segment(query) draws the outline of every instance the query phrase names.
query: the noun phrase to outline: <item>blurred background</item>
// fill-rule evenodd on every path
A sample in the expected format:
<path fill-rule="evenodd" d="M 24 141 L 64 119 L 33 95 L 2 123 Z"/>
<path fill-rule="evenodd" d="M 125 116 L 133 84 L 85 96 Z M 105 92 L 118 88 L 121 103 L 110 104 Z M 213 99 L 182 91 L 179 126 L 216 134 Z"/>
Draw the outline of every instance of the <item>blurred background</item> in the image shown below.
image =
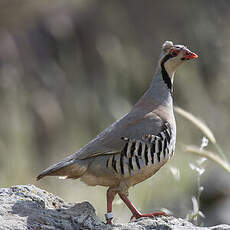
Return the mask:
<path fill-rule="evenodd" d="M 202 118 L 215 134 L 217 140 L 228 158 L 230 146 L 229 136 L 230 124 L 229 120 L 230 106 L 230 26 L 230 1 L 224 0 L 162 1 L 116 0 L 73 0 L 69 1 L 57 0 L 30 1 L 26 0 L 0 0 L 0 187 L 7 187 L 12 185 L 32 183 L 57 195 L 69 202 L 80 202 L 87 200 L 93 204 L 98 215 L 103 219 L 106 208 L 106 188 L 98 187 L 89 187 L 78 181 L 60 181 L 54 176 L 35 183 L 35 176 L 43 169 L 76 151 L 114 121 L 129 111 L 132 106 L 148 87 L 154 73 L 162 43 L 166 40 L 171 40 L 178 44 L 183 44 L 199 55 L 199 59 L 185 64 L 177 71 L 174 88 L 174 98 L 175 104 Z M 184 151 L 184 145 L 191 144 L 200 145 L 203 134 L 188 121 L 176 115 L 178 130 L 176 152 L 174 158 L 152 178 L 130 189 L 130 198 L 142 212 L 154 211 L 163 207 L 169 209 L 176 216 L 184 218 L 193 209 L 191 197 L 197 195 L 197 177 L 195 172 L 188 166 L 199 158 Z M 201 197 L 201 209 L 207 218 L 200 220 L 206 225 L 225 223 L 230 224 L 230 177 L 223 169 L 211 162 L 205 161 L 205 173 L 201 177 L 201 184 L 205 187 Z M 131 214 L 117 197 L 114 207 L 115 222 L 127 222 Z M 213 145 L 209 144 L 208 149 L 213 150 Z"/>

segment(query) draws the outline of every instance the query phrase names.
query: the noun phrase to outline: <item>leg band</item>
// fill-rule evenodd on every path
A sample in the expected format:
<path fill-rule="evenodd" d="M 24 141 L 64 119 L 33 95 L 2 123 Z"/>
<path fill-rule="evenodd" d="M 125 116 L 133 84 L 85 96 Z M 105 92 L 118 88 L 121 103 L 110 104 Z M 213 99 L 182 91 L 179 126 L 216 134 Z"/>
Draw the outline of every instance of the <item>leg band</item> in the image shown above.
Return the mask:
<path fill-rule="evenodd" d="M 108 220 L 112 219 L 113 217 L 113 216 L 112 212 L 107 213 L 105 215 L 105 219 Z"/>

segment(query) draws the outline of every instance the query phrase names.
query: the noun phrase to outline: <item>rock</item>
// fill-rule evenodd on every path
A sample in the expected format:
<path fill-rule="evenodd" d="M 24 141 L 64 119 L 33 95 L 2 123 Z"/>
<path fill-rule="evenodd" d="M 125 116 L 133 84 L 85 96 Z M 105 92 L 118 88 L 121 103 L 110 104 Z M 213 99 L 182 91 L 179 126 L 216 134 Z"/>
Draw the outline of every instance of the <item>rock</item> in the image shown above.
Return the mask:
<path fill-rule="evenodd" d="M 16 229 L 21 230 L 27 229 L 44 230 L 51 230 L 55 229 L 64 230 L 97 229 L 129 230 L 134 229 L 141 229 L 172 230 L 180 230 L 184 229 L 193 230 L 203 230 L 207 229 L 214 230 L 230 230 L 230 226 L 226 225 L 221 225 L 209 228 L 199 227 L 195 226 L 188 221 L 170 216 L 171 217 L 144 218 L 125 224 L 115 225 L 109 226 L 104 223 L 96 216 L 94 207 L 90 203 L 86 202 L 74 204 L 66 203 L 58 197 L 52 194 L 40 189 L 33 185 L 20 185 L 9 188 L 0 188 L 0 230 Z"/>

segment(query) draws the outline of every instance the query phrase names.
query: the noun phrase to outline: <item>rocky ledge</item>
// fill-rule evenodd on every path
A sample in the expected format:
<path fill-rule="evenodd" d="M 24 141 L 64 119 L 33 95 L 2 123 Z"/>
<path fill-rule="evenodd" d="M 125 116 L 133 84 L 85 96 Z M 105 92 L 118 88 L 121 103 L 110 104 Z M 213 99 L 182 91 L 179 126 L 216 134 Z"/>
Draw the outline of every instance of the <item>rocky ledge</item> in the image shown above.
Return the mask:
<path fill-rule="evenodd" d="M 61 229 L 66 230 L 95 229 L 116 229 L 129 230 L 137 229 L 148 230 L 152 229 L 161 230 L 181 230 L 185 229 L 190 230 L 204 230 L 208 229 L 213 230 L 230 230 L 230 226 L 226 225 L 220 225 L 208 228 L 204 227 L 198 227 L 183 219 L 171 217 L 143 218 L 126 224 L 122 224 L 109 226 L 104 223 L 96 216 L 95 211 L 91 204 L 87 202 L 71 204 L 70 203 L 66 203 L 61 199 L 56 196 L 38 188 L 33 185 L 19 185 L 8 188 L 0 188 L 0 230 L 4 230 L 13 229 L 22 230 L 26 229 L 45 230 Z"/>

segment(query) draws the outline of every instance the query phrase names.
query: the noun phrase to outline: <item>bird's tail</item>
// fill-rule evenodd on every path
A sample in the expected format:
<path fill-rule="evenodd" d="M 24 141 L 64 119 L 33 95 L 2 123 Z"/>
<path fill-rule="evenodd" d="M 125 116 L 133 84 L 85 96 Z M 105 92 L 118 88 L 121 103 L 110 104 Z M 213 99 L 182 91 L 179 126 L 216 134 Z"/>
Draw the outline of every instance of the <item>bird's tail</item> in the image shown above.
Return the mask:
<path fill-rule="evenodd" d="M 60 177 L 66 179 L 71 178 L 76 179 L 83 175 L 86 170 L 87 170 L 87 166 L 81 161 L 77 161 L 72 158 L 69 157 L 64 160 L 56 164 L 52 165 L 40 173 L 36 178 L 36 180 L 40 180 L 42 178 L 46 176 L 62 176 Z"/>

